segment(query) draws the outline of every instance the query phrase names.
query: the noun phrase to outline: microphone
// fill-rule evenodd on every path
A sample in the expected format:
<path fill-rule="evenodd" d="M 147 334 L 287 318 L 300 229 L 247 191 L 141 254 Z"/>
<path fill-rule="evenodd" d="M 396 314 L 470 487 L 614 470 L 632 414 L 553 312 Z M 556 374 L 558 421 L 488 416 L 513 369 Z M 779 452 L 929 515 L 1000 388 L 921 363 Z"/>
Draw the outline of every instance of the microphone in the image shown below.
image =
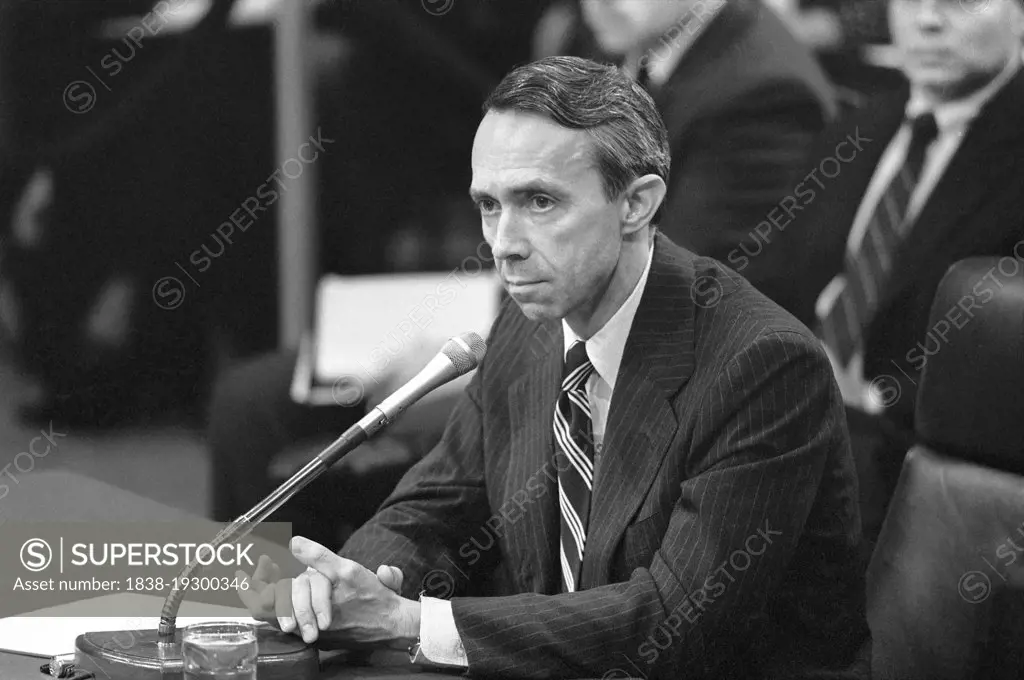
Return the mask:
<path fill-rule="evenodd" d="M 149 677 L 149 671 L 180 663 L 180 640 L 176 640 L 176 619 L 185 591 L 176 584 L 185 584 L 200 567 L 200 560 L 225 543 L 242 539 L 260 523 L 347 454 L 391 423 L 410 406 L 430 392 L 478 367 L 486 351 L 486 344 L 478 334 L 470 332 L 449 339 L 435 357 L 414 377 L 390 395 L 257 505 L 222 529 L 209 544 L 209 550 L 198 551 L 174 583 L 163 605 L 156 640 L 151 633 L 142 635 L 135 654 L 109 650 L 109 639 L 121 631 L 88 633 L 76 638 L 76 665 L 81 667 L 85 661 L 91 667 L 101 669 L 111 679 Z M 303 677 L 307 668 L 315 677 L 318 657 L 301 641 L 277 631 L 262 631 L 260 639 L 267 638 L 269 653 L 260 653 L 257 664 L 261 679 L 266 670 L 269 677 L 276 677 L 279 671 L 287 678 Z"/>
<path fill-rule="evenodd" d="M 235 520 L 215 537 L 211 545 L 214 550 L 227 541 L 240 539 L 249 533 L 254 527 L 347 454 L 388 425 L 407 408 L 432 390 L 476 368 L 485 354 L 486 344 L 478 334 L 471 332 L 449 339 L 438 354 L 413 378 L 389 396 L 256 506 Z M 159 632 L 161 638 L 173 639 L 177 612 L 183 597 L 183 590 L 172 588 L 162 610 Z M 198 564 L 199 555 L 184 569 L 177 583 L 185 583 Z"/>
<path fill-rule="evenodd" d="M 478 334 L 470 332 L 449 339 L 435 357 L 414 377 L 386 398 L 346 432 L 340 439 L 350 436 L 357 438 L 359 443 L 373 436 L 381 429 L 392 422 L 411 405 L 433 390 L 469 372 L 478 366 L 486 351 L 486 344 Z M 330 453 L 331 446 L 320 455 L 327 467 L 334 464 L 346 451 L 342 448 Z"/>

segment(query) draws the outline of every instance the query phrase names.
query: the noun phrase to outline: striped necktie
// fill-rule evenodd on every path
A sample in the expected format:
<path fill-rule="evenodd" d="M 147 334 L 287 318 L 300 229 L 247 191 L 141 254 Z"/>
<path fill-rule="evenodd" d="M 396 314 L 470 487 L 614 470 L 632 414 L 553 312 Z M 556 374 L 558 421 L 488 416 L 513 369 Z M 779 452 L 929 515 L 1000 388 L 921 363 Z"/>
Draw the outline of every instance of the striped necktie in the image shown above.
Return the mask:
<path fill-rule="evenodd" d="M 592 434 L 591 413 L 586 390 L 586 384 L 594 368 L 587 355 L 585 342 L 577 341 L 567 352 L 561 391 L 555 410 L 554 419 L 555 452 L 558 459 L 558 489 L 561 521 L 560 530 L 560 558 L 564 592 L 575 592 L 583 558 L 594 473 L 594 451 Z"/>
<path fill-rule="evenodd" d="M 907 213 L 912 193 L 919 180 L 927 147 L 937 136 L 937 126 L 933 114 L 926 113 L 911 120 L 912 134 L 905 162 L 877 203 L 861 242 L 854 251 L 846 250 L 844 273 L 845 283 L 830 308 L 821 321 L 822 338 L 828 347 L 832 350 L 843 367 L 847 366 L 861 344 L 864 334 L 874 315 L 892 271 L 894 257 L 911 228 Z"/>

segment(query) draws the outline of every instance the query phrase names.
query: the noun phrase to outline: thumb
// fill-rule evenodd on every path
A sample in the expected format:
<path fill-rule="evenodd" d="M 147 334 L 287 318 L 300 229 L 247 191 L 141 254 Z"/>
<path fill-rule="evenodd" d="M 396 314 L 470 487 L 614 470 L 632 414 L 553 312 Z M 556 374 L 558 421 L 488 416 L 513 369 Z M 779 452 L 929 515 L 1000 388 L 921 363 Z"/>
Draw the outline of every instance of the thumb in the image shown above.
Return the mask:
<path fill-rule="evenodd" d="M 302 565 L 314 569 L 324 575 L 333 583 L 338 583 L 341 579 L 341 570 L 347 560 L 334 553 L 324 546 L 309 539 L 300 536 L 292 537 L 290 547 L 293 555 Z"/>
<path fill-rule="evenodd" d="M 377 572 L 377 576 L 381 583 L 394 592 L 400 593 L 404 577 L 403 572 L 397 567 L 385 565 L 379 565 Z"/>

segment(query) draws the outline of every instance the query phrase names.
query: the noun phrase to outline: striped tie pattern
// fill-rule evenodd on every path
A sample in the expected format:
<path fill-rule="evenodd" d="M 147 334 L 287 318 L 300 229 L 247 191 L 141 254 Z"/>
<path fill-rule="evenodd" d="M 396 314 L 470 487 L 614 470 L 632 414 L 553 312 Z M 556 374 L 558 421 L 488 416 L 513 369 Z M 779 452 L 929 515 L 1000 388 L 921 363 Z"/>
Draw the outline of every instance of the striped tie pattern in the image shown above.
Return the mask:
<path fill-rule="evenodd" d="M 591 413 L 585 386 L 594 368 L 587 355 L 585 342 L 577 341 L 567 352 L 561 392 L 555 409 L 554 420 L 555 453 L 559 457 L 558 489 L 561 521 L 560 538 L 560 559 L 564 592 L 574 592 L 583 558 L 594 473 L 594 454 Z"/>
<path fill-rule="evenodd" d="M 844 269 L 845 283 L 828 312 L 822 319 L 821 331 L 824 342 L 834 353 L 843 367 L 847 366 L 862 342 L 863 334 L 873 317 L 891 273 L 895 254 L 912 227 L 907 212 L 912 193 L 920 177 L 926 149 L 938 134 L 934 116 L 929 113 L 917 117 L 911 121 L 912 129 L 911 140 L 905 162 L 884 193 L 875 208 L 863 238 L 854 252 L 847 248 Z"/>

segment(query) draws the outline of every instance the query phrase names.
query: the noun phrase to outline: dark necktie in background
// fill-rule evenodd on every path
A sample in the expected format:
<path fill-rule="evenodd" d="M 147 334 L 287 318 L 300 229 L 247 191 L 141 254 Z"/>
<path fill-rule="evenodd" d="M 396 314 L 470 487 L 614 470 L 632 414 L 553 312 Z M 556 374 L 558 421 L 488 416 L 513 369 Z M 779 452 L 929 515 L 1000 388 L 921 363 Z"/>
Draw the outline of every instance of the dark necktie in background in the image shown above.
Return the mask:
<path fill-rule="evenodd" d="M 865 330 L 873 317 L 892 271 L 894 257 L 912 227 L 907 213 L 912 193 L 920 179 L 926 149 L 936 137 L 938 131 L 934 116 L 930 112 L 914 118 L 911 122 L 912 135 L 905 162 L 877 203 L 865 233 L 855 252 L 846 251 L 844 275 L 845 284 L 822 320 L 822 334 L 824 342 L 832 350 L 843 367 L 847 366 L 860 345 Z"/>
<path fill-rule="evenodd" d="M 559 459 L 558 473 L 560 517 L 560 560 L 562 571 L 562 584 L 564 592 L 575 592 L 583 557 L 594 474 L 594 453 L 591 412 L 585 385 L 595 369 L 587 356 L 585 342 L 578 341 L 567 351 L 561 391 L 555 410 L 554 423 L 555 452 Z"/>

